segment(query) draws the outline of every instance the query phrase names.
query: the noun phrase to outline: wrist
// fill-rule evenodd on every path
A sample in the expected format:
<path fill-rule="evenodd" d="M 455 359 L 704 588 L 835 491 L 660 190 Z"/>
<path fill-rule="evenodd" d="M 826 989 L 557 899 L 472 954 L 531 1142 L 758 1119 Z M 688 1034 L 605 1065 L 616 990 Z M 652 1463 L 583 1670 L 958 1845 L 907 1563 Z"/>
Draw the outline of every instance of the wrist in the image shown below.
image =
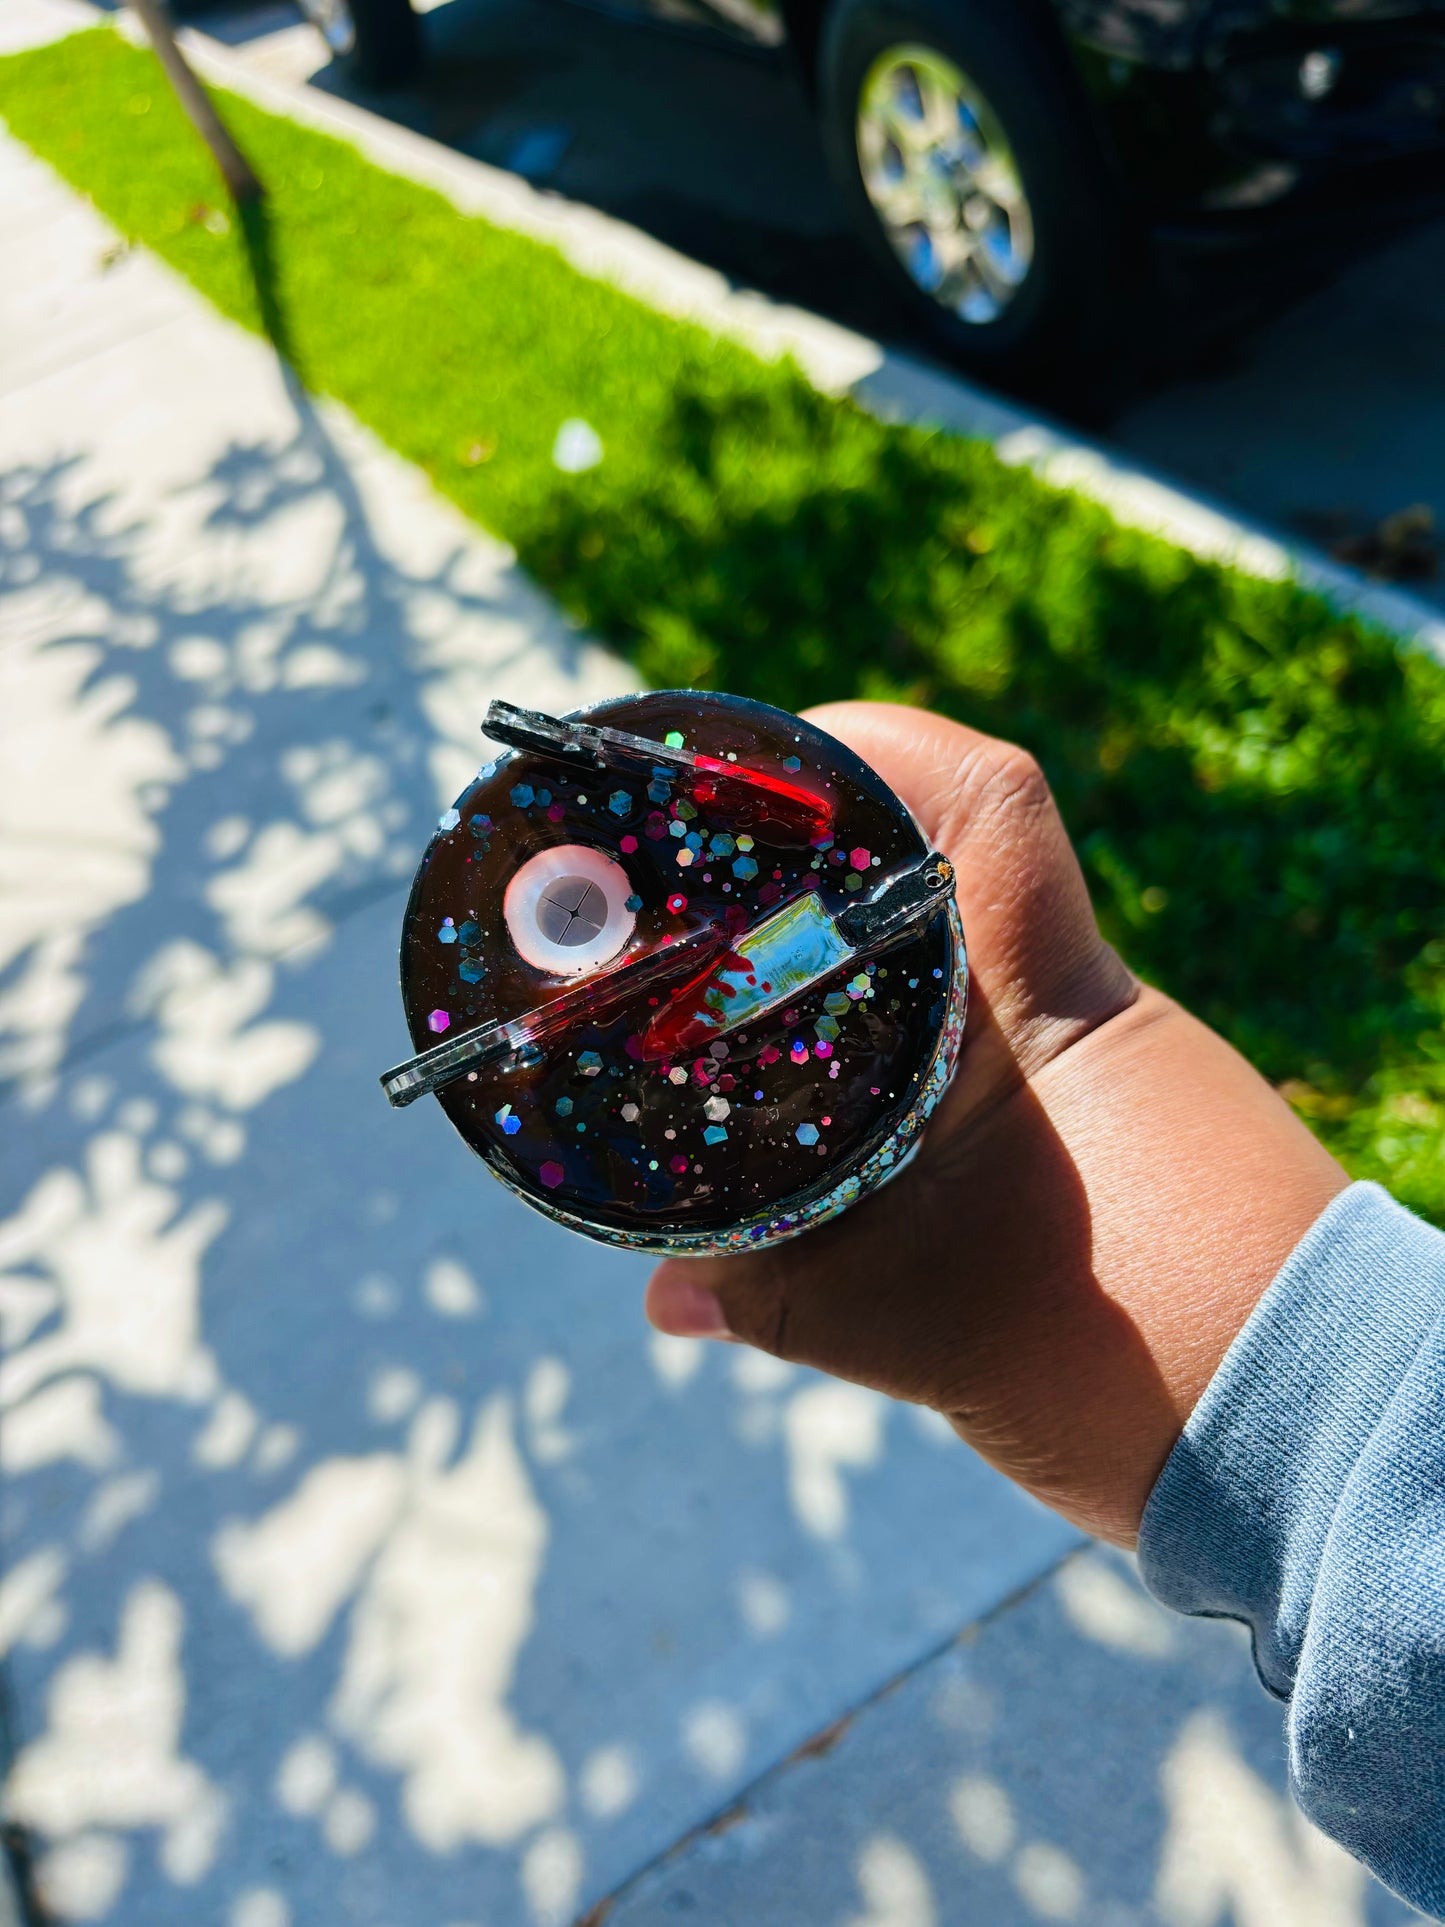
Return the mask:
<path fill-rule="evenodd" d="M 1145 988 L 1134 1002 L 1039 1069 L 958 1146 L 963 1160 L 947 1176 L 966 1189 L 984 1263 L 973 1267 L 963 1385 L 945 1408 L 960 1433 L 984 1455 L 1084 1530 L 1132 1546 L 1149 1493 L 1184 1424 L 1233 1340 L 1301 1237 L 1349 1180 L 1267 1083 L 1229 1045 L 1158 992 Z"/>
<path fill-rule="evenodd" d="M 1132 1546 L 1149 1492 L 1196 1404 L 1257 1303 L 1305 1235 L 1349 1177 L 1265 1080 L 1224 1040 L 1160 993 L 1147 988 L 1130 1010 L 1080 1046 L 1098 1061 L 1049 1109 L 1078 1166 L 1091 1209 L 1093 1278 L 1120 1321 L 1116 1340 L 1123 1404 L 1097 1432 L 1093 1501 L 1100 1535 Z"/>

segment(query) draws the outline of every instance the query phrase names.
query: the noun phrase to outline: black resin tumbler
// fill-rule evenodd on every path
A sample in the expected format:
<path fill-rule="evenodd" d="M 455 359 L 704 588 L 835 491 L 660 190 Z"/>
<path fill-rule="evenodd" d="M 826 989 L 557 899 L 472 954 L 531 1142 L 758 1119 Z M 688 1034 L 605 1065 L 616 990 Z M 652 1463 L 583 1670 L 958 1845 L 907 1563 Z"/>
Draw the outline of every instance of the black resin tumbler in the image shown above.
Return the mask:
<path fill-rule="evenodd" d="M 755 1249 L 831 1217 L 894 1175 L 914 1148 L 957 1063 L 965 1012 L 968 967 L 949 862 L 930 848 L 892 790 L 851 750 L 804 720 L 759 702 L 697 691 L 631 695 L 558 720 L 494 703 L 483 728 L 500 749 L 440 822 L 411 887 L 401 938 L 401 990 L 416 1056 L 381 1079 L 393 1105 L 434 1092 L 457 1130 L 506 1185 L 548 1216 L 607 1243 L 665 1253 Z"/>

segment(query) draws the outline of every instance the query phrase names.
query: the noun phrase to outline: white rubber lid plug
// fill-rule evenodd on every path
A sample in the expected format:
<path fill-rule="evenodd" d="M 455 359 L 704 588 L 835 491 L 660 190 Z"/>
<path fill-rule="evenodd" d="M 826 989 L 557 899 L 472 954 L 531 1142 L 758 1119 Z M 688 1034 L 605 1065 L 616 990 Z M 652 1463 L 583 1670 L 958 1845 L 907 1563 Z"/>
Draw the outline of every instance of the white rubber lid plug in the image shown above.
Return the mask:
<path fill-rule="evenodd" d="M 552 975 L 583 976 L 603 966 L 619 954 L 633 935 L 636 915 L 626 906 L 634 885 L 621 865 L 601 851 L 581 845 L 562 845 L 539 852 L 520 867 L 508 884 L 504 899 L 504 916 L 510 940 L 526 962 Z"/>

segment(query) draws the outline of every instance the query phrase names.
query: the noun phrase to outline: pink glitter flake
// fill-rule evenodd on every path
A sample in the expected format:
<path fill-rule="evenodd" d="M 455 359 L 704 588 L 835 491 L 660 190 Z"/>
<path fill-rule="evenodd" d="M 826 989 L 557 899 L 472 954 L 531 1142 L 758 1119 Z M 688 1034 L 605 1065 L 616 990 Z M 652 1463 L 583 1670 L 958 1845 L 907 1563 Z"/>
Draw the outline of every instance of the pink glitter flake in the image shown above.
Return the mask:
<path fill-rule="evenodd" d="M 621 839 L 619 846 L 622 852 L 628 854 L 634 853 L 638 847 L 637 839 L 634 835 L 628 834 Z"/>
<path fill-rule="evenodd" d="M 793 1063 L 800 1065 L 807 1061 L 809 1054 L 807 1045 L 800 1040 L 796 1040 L 792 1046 L 790 1053 Z"/>
<path fill-rule="evenodd" d="M 440 1009 L 434 1009 L 429 1015 L 427 1021 L 429 1030 L 434 1033 L 444 1032 L 450 1025 L 450 1017 L 447 1011 Z"/>
<path fill-rule="evenodd" d="M 813 1046 L 816 1057 L 823 1059 L 829 1058 L 832 1054 L 833 1047 L 831 1043 L 825 1040 L 821 1040 Z"/>
<path fill-rule="evenodd" d="M 538 1174 L 540 1182 L 549 1189 L 555 1189 L 563 1182 L 565 1175 L 564 1167 L 559 1163 L 552 1160 L 542 1163 Z"/>
<path fill-rule="evenodd" d="M 687 898 L 679 893 L 675 893 L 667 899 L 666 908 L 674 914 L 679 914 L 687 908 Z"/>
<path fill-rule="evenodd" d="M 555 822 L 562 822 L 565 813 L 563 805 L 559 803 L 553 803 L 548 809 L 547 814 L 550 821 Z"/>
<path fill-rule="evenodd" d="M 759 1062 L 766 1066 L 778 1061 L 780 1053 L 776 1047 L 768 1043 L 759 1050 Z"/>
<path fill-rule="evenodd" d="M 676 1154 L 669 1162 L 669 1168 L 675 1174 L 680 1175 L 686 1173 L 688 1169 L 688 1160 L 686 1156 Z"/>
<path fill-rule="evenodd" d="M 861 872 L 867 870 L 871 863 L 871 853 L 867 848 L 859 847 L 851 851 L 849 860 L 854 869 Z"/>

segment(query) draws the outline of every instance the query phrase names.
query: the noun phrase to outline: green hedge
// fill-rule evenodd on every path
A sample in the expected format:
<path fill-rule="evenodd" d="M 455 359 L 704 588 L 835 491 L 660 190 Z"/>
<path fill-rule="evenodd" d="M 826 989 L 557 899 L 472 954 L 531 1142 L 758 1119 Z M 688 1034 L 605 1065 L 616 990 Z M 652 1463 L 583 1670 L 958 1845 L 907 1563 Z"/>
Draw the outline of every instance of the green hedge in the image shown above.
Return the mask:
<path fill-rule="evenodd" d="M 0 107 L 13 130 L 130 235 L 172 262 L 228 314 L 277 338 L 311 390 L 337 396 L 471 515 L 515 544 L 526 566 L 570 612 L 628 654 L 647 680 L 724 686 L 788 705 L 859 693 L 917 700 L 1028 744 L 1046 765 L 1082 854 L 1105 927 L 1136 968 L 1184 1000 L 1241 1046 L 1351 1165 L 1445 1224 L 1445 869 L 1445 669 L 1302 592 L 1205 564 L 997 461 L 986 446 L 879 423 L 849 405 L 818 396 L 791 366 L 772 366 L 576 273 L 551 249 L 461 214 L 432 191 L 386 174 L 345 145 L 223 95 L 224 113 L 269 189 L 265 228 L 219 219 L 219 183 L 150 57 L 103 28 L 0 61 Z M 600 467 L 568 478 L 550 460 L 557 427 L 573 415 L 592 423 L 607 451 Z"/>

